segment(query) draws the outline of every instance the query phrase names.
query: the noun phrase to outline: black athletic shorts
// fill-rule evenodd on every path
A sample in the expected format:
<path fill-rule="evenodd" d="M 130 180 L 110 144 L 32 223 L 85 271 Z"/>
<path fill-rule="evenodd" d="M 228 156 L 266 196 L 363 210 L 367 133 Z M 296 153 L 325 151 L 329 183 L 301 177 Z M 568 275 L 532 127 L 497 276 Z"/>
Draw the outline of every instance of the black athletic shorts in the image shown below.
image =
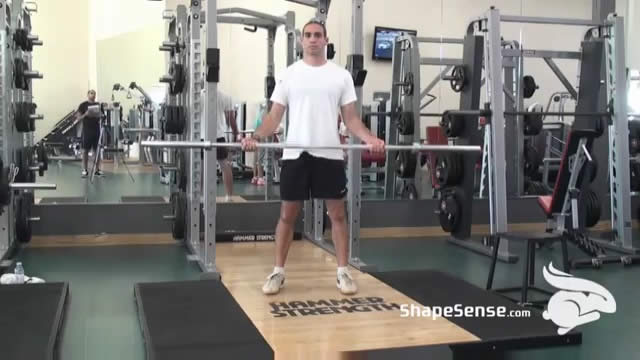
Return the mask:
<path fill-rule="evenodd" d="M 217 147 L 216 149 L 217 159 L 218 161 L 222 160 L 226 160 L 228 157 L 228 149 L 224 147 Z M 225 143 L 226 141 L 224 137 L 219 137 L 217 140 L 218 143 Z"/>
<path fill-rule="evenodd" d="M 82 139 L 83 149 L 85 150 L 89 150 L 91 149 L 96 150 L 98 146 L 99 138 L 99 129 L 97 128 L 93 129 L 89 128 L 91 129 L 83 129 L 82 135 Z"/>
<path fill-rule="evenodd" d="M 344 164 L 344 161 L 315 157 L 304 151 L 297 159 L 287 160 L 283 160 L 280 177 L 280 191 L 281 199 L 287 201 L 298 201 L 307 200 L 311 198 L 318 199 L 343 199 L 347 193 L 347 182 Z"/>

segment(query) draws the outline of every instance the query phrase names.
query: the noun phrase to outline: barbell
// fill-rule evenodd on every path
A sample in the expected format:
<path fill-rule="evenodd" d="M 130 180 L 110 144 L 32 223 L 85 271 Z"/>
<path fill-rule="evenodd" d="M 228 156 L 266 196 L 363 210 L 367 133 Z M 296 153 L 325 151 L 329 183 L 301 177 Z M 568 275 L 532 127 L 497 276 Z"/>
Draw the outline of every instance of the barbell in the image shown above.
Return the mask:
<path fill-rule="evenodd" d="M 242 143 L 235 142 L 233 143 L 222 143 L 207 141 L 141 141 L 141 147 L 172 148 L 181 148 L 210 150 L 214 148 L 242 148 Z M 444 152 L 482 152 L 481 146 L 466 146 L 458 145 L 454 146 L 444 145 L 429 145 L 414 143 L 403 145 L 385 145 L 385 151 L 421 151 Z M 257 143 L 256 148 L 279 149 L 297 149 L 320 150 L 370 150 L 372 146 L 364 144 L 347 144 L 323 146 L 312 146 L 295 144 L 279 143 Z"/>

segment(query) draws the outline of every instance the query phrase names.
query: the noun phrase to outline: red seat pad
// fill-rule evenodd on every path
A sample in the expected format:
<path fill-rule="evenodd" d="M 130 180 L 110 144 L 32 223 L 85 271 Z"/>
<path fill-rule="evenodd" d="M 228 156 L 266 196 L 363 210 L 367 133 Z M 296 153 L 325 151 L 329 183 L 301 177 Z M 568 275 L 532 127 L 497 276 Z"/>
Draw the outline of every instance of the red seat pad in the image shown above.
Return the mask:
<path fill-rule="evenodd" d="M 385 161 L 386 159 L 386 154 L 385 152 L 379 153 L 372 153 L 372 152 L 368 150 L 364 150 L 361 154 L 362 154 L 362 161 L 367 162 L 373 162 L 380 163 Z"/>
<path fill-rule="evenodd" d="M 538 204 L 542 207 L 543 211 L 549 216 L 553 215 L 552 214 L 552 196 L 540 196 L 536 199 L 538 200 Z"/>

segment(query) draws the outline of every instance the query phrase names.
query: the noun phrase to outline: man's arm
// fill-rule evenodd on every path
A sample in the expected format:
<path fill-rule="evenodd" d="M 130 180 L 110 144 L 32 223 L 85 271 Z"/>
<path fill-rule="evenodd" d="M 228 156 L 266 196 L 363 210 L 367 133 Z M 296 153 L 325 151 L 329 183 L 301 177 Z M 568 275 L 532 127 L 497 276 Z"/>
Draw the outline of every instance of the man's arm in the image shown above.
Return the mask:
<path fill-rule="evenodd" d="M 365 126 L 357 112 L 354 102 L 341 106 L 342 116 L 344 123 L 348 130 L 362 141 L 364 142 L 368 142 L 375 139 L 377 140 L 377 137 L 373 135 L 371 131 Z"/>
<path fill-rule="evenodd" d="M 254 131 L 253 137 L 257 139 L 261 139 L 272 135 L 279 125 L 283 116 L 285 109 L 284 105 L 274 102 L 273 101 L 271 109 L 263 118 L 262 124 Z"/>

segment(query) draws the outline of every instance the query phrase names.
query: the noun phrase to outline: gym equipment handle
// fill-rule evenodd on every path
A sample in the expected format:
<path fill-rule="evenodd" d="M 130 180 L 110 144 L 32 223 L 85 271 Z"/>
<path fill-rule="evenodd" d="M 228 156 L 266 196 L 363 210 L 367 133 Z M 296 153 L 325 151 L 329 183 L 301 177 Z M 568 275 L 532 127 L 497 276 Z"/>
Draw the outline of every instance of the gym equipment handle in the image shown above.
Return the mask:
<path fill-rule="evenodd" d="M 37 183 L 10 183 L 9 186 L 11 189 L 18 190 L 55 190 L 57 189 L 57 185 L 55 184 Z"/>
<path fill-rule="evenodd" d="M 149 132 L 156 133 L 161 131 L 157 129 L 143 128 L 124 128 L 123 131 L 126 132 L 131 132 L 140 133 Z"/>
<path fill-rule="evenodd" d="M 26 78 L 37 79 L 43 79 L 43 75 L 36 71 L 26 71 L 25 70 L 24 75 Z"/>
<path fill-rule="evenodd" d="M 37 120 L 42 120 L 44 119 L 44 115 L 40 114 L 36 114 L 38 115 L 30 115 L 30 119 Z"/>
<path fill-rule="evenodd" d="M 242 148 L 242 143 L 213 143 L 209 141 L 142 141 L 140 146 L 145 147 L 176 148 L 185 148 L 211 150 L 213 148 L 221 147 L 232 148 Z M 424 151 L 447 152 L 482 152 L 481 146 L 460 146 L 438 145 L 425 145 L 416 143 L 409 145 L 385 145 L 386 151 Z M 257 148 L 284 149 L 293 149 L 340 150 L 367 150 L 371 148 L 368 144 L 355 144 L 328 146 L 310 146 L 280 143 L 257 143 Z"/>

